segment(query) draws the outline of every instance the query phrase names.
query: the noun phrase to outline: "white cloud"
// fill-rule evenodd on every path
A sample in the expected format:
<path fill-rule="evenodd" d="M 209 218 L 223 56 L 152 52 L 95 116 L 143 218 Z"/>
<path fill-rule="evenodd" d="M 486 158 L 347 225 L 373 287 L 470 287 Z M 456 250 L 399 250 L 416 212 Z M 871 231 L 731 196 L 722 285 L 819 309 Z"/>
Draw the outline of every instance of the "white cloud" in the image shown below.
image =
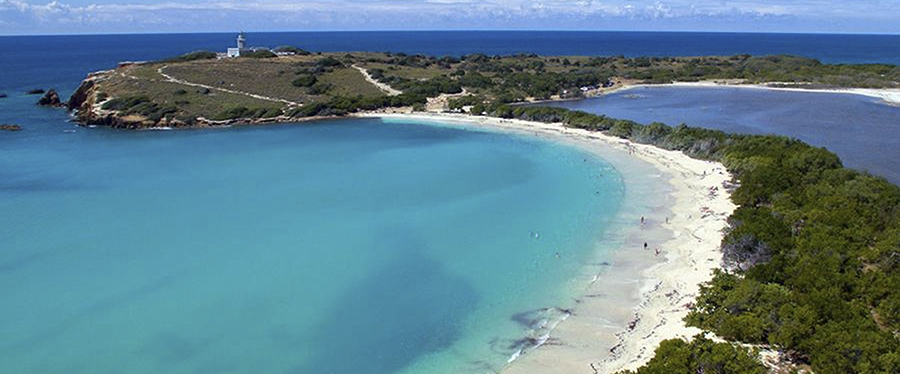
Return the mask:
<path fill-rule="evenodd" d="M 596 25 L 598 20 L 613 24 L 631 25 L 648 29 L 679 22 L 701 26 L 704 19 L 713 21 L 722 20 L 797 19 L 824 20 L 838 18 L 863 21 L 873 19 L 900 24 L 900 0 L 828 3 L 823 1 L 801 0 L 789 2 L 769 0 L 468 0 L 361 0 L 347 1 L 325 0 L 300 1 L 282 0 L 265 1 L 209 0 L 201 1 L 177 0 L 155 3 L 143 0 L 68 0 L 41 3 L 18 0 L 0 0 L 0 35 L 11 29 L 31 29 L 38 31 L 52 24 L 57 26 L 76 25 L 86 29 L 102 26 L 124 31 L 158 26 L 160 31 L 170 31 L 174 27 L 186 27 L 183 20 L 190 20 L 197 31 L 221 29 L 226 25 L 269 22 L 273 29 L 289 29 L 299 27 L 321 29 L 384 29 L 501 28 L 508 26 L 519 28 L 562 28 Z"/>

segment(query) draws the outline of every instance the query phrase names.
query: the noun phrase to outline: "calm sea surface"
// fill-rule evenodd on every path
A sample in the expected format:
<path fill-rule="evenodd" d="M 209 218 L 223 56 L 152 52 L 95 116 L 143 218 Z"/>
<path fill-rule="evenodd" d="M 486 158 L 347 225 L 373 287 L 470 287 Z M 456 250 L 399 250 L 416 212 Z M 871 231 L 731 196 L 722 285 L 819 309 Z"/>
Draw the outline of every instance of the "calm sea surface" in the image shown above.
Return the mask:
<path fill-rule="evenodd" d="M 807 92 L 773 91 L 748 88 L 720 88 L 664 87 L 642 87 L 618 92 L 605 96 L 577 101 L 554 103 L 550 105 L 579 110 L 646 123 L 657 121 L 675 125 L 680 123 L 738 133 L 787 135 L 830 150 L 839 155 L 846 166 L 867 171 L 886 178 L 896 184 L 900 184 L 900 136 L 900 106 L 887 105 L 879 99 L 859 95 Z"/>
<path fill-rule="evenodd" d="M 138 132 L 77 128 L 64 111 L 35 107 L 36 96 L 23 95 L 25 89 L 55 87 L 66 97 L 89 71 L 112 68 L 118 61 L 156 59 L 200 49 L 222 50 L 232 44 L 233 34 L 0 37 L 0 93 L 0 122 L 24 125 L 23 132 L 0 132 L 0 290 L 0 368 L 14 373 L 349 373 L 484 373 L 502 366 L 542 315 L 534 309 L 570 305 L 572 274 L 619 243 L 597 241 L 598 234 L 617 231 L 616 215 L 648 208 L 621 200 L 628 190 L 658 188 L 623 186 L 621 174 L 604 161 L 568 147 L 536 139 L 407 122 L 371 119 L 198 131 Z M 898 62 L 898 36 L 561 32 L 250 33 L 251 45 L 293 44 L 311 50 L 398 51 L 439 55 L 472 53 L 505 54 L 521 52 L 581 55 L 680 55 L 794 53 L 833 62 Z M 768 117 L 789 115 L 798 126 L 816 126 L 803 114 L 789 114 L 806 107 L 832 108 L 834 100 L 859 106 L 847 123 L 869 125 L 885 106 L 863 99 L 841 95 L 809 96 L 774 113 L 753 109 L 754 102 L 769 99 L 760 92 L 758 97 L 710 110 L 709 122 L 750 126 L 750 131 L 781 132 Z M 666 101 L 648 90 L 640 100 L 609 97 L 663 114 Z M 708 125 L 704 117 L 660 118 L 653 115 L 640 119 Z M 691 104 L 713 99 L 698 92 L 693 100 L 669 105 L 697 115 Z"/>
<path fill-rule="evenodd" d="M 571 307 L 567 284 L 583 264 L 596 256 L 597 238 L 618 211 L 624 188 L 617 172 L 606 163 L 567 146 L 514 136 L 372 119 L 199 131 L 137 132 L 74 128 L 54 115 L 43 122 L 24 121 L 27 131 L 0 134 L 0 301 L 0 367 L 14 373 L 349 373 L 364 365 L 366 373 L 482 373 L 499 368 L 518 349 L 517 344 L 544 315 L 526 313 L 544 307 Z"/>

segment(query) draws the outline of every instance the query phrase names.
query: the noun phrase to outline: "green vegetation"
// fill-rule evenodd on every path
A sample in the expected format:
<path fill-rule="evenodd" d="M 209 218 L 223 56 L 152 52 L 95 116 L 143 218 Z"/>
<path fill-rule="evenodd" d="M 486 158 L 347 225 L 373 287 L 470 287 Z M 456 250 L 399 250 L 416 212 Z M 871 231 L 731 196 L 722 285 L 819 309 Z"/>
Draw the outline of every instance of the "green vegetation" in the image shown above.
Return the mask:
<path fill-rule="evenodd" d="M 249 58 L 217 59 L 214 52 L 194 52 L 158 62 L 120 67 L 102 83 L 102 92 L 112 98 L 146 96 L 164 110 L 162 118 L 168 117 L 171 106 L 177 107 L 176 115 L 181 118 L 235 118 L 229 114 L 241 112 L 235 108 L 246 108 L 248 113 L 271 113 L 276 108 L 296 116 L 345 114 L 358 111 L 400 106 L 423 108 L 428 98 L 446 94 L 458 96 L 449 98 L 448 105 L 451 110 L 513 115 L 511 107 L 496 111 L 506 104 L 532 100 L 582 97 L 583 92 L 624 82 L 665 83 L 673 80 L 728 79 L 746 82 L 777 82 L 789 85 L 897 87 L 900 83 L 900 69 L 890 65 L 825 65 L 815 60 L 791 56 L 669 57 L 549 57 L 533 55 L 493 56 L 474 54 L 458 57 L 436 57 L 398 53 L 323 53 L 311 54 L 296 47 L 282 46 L 275 51 L 296 53 L 290 56 L 277 56 L 268 50 L 249 54 Z M 667 138 L 663 127 L 635 127 L 627 121 L 583 117 L 570 119 L 572 124 L 644 141 Z M 403 92 L 402 96 L 389 98 L 353 67 L 365 68 L 373 78 Z M 159 112 L 143 108 L 133 111 L 133 115 L 148 115 L 150 120 L 159 117 Z M 203 85 L 206 92 L 200 93 L 196 85 Z M 694 146 L 709 148 L 712 144 Z"/>
<path fill-rule="evenodd" d="M 214 52 L 208 51 L 196 51 L 188 53 L 176 57 L 165 59 L 158 62 L 163 63 L 173 63 L 193 61 L 199 60 L 203 60 L 216 59 L 218 55 Z"/>
<path fill-rule="evenodd" d="M 251 118 L 255 119 L 260 118 L 271 118 L 282 114 L 281 110 L 277 108 L 258 108 L 252 109 L 241 106 L 229 108 L 215 115 L 210 119 L 217 120 L 226 120 L 242 118 Z"/>
<path fill-rule="evenodd" d="M 304 74 L 299 76 L 292 81 L 292 85 L 299 87 L 311 87 L 318 81 L 315 75 Z"/>
<path fill-rule="evenodd" d="M 763 374 L 767 372 L 765 366 L 755 359 L 755 354 L 747 349 L 728 343 L 717 343 L 707 338 L 697 335 L 690 343 L 677 339 L 663 341 L 656 350 L 653 358 L 644 366 L 634 371 L 626 371 L 619 374 L 689 374 L 693 373 L 724 374 Z"/>
<path fill-rule="evenodd" d="M 249 52 L 245 52 L 241 53 L 240 57 L 243 58 L 274 58 L 278 56 L 275 53 L 269 50 L 264 49 L 262 50 L 257 50 Z"/>
<path fill-rule="evenodd" d="M 280 53 L 292 53 L 296 55 L 308 55 L 311 53 L 295 46 L 289 46 L 285 45 L 287 46 L 279 46 L 272 50 L 273 52 Z"/>
<path fill-rule="evenodd" d="M 179 109 L 173 105 L 161 105 L 151 101 L 147 96 L 130 96 L 132 97 L 117 98 L 108 101 L 101 107 L 106 110 L 115 110 L 127 115 L 139 115 L 147 118 L 153 121 L 158 121 L 167 115 L 175 114 Z"/>
<path fill-rule="evenodd" d="M 900 87 L 900 68 L 892 65 L 873 64 L 865 65 L 827 65 L 812 59 L 792 56 L 769 56 L 753 57 L 746 55 L 723 57 L 645 57 L 629 58 L 620 56 L 606 57 L 547 57 L 534 55 L 492 56 L 481 54 L 466 55 L 460 58 L 439 58 L 418 55 L 388 54 L 377 58 L 371 57 L 357 63 L 369 69 L 375 79 L 399 89 L 443 77 L 470 92 L 483 95 L 486 103 L 513 103 L 527 99 L 576 98 L 582 95 L 582 88 L 595 88 L 605 86 L 616 80 L 647 83 L 669 83 L 674 81 L 729 80 L 750 83 L 776 82 L 780 85 L 802 84 L 806 87 Z M 440 93 L 454 93 L 444 87 Z"/>

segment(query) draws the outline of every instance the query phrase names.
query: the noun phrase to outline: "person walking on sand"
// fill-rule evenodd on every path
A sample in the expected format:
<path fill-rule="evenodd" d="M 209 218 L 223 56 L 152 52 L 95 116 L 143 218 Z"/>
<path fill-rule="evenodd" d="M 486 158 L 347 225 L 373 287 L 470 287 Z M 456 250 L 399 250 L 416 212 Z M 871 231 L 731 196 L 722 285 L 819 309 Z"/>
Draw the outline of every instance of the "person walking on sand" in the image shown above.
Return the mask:
<path fill-rule="evenodd" d="M 646 242 L 644 242 L 644 250 L 647 250 L 648 248 L 648 243 Z"/>
<path fill-rule="evenodd" d="M 656 247 L 655 250 L 655 256 L 659 256 L 660 252 L 660 251 L 659 247 Z"/>

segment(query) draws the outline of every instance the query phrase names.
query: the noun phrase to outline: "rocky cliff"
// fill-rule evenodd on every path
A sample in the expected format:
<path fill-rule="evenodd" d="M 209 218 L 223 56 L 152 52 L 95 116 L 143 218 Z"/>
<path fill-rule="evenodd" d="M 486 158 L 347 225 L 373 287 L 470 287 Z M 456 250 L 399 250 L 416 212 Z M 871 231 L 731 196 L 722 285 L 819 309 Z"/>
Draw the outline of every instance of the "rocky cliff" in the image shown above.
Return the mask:
<path fill-rule="evenodd" d="M 141 116 L 123 115 L 113 110 L 106 110 L 102 108 L 102 104 L 98 102 L 98 92 L 99 86 L 96 80 L 104 78 L 104 72 L 92 74 L 86 79 L 81 84 L 71 96 L 66 105 L 69 110 L 74 110 L 76 121 L 83 126 L 104 126 L 116 128 L 131 129 L 137 129 L 170 126 L 168 123 L 160 123 L 157 121 L 151 121 Z M 176 126 L 179 124 L 172 124 Z"/>

